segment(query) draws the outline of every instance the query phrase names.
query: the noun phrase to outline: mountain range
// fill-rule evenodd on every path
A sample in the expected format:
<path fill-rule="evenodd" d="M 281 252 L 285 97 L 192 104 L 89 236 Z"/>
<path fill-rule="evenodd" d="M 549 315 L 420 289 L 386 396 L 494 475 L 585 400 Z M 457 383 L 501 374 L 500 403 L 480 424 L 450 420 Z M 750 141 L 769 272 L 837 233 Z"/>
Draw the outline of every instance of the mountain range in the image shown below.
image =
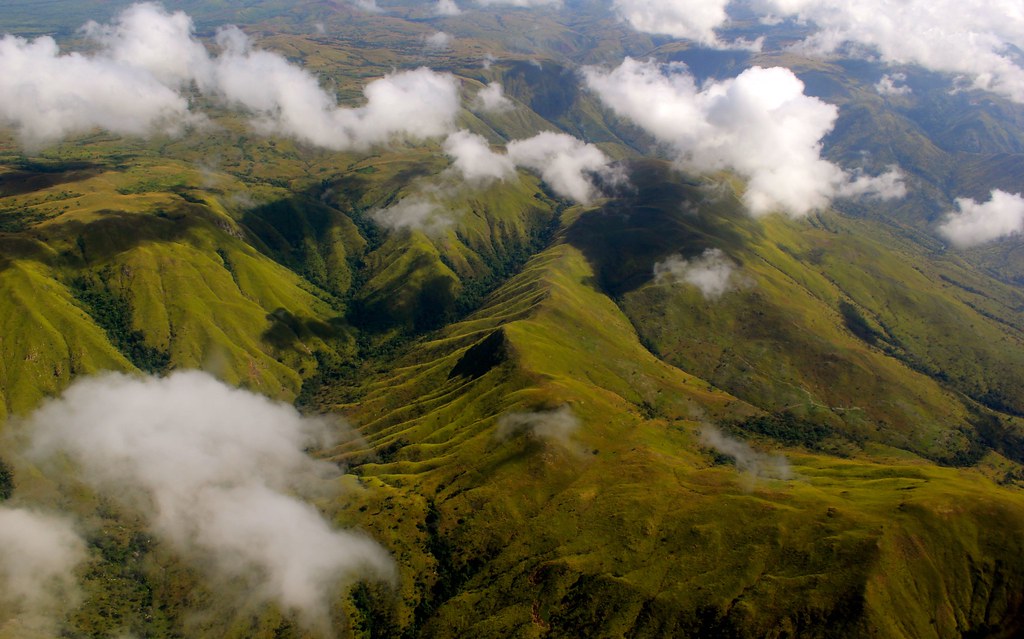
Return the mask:
<path fill-rule="evenodd" d="M 0 578 L 0 637 L 1015 637 L 1024 631 L 1024 204 L 1024 92 L 1019 91 L 1021 16 L 968 20 L 967 30 L 990 29 L 1003 66 L 987 71 L 885 40 L 829 3 L 733 3 L 718 23 L 660 2 L 654 27 L 634 2 L 499 3 L 206 1 L 135 4 L 58 0 L 0 6 L 0 122 L 0 413 L 5 441 L 0 451 Z M 826 51 L 825 33 L 844 42 Z"/>

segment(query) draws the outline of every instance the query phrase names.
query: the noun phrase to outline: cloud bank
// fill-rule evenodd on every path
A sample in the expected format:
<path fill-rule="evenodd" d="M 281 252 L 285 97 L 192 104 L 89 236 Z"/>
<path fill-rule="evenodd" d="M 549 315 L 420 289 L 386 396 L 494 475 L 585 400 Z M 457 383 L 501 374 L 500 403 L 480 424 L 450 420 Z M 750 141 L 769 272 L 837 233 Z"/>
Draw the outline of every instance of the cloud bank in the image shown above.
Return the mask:
<path fill-rule="evenodd" d="M 317 78 L 276 53 L 254 49 L 248 37 L 234 26 L 220 30 L 215 41 L 221 53 L 213 57 L 195 36 L 191 19 L 183 12 L 170 13 L 155 3 L 140 3 L 127 8 L 110 25 L 86 24 L 83 32 L 97 44 L 93 54 L 61 53 L 52 38 L 44 37 L 31 41 L 8 35 L 0 43 L 0 121 L 15 128 L 23 145 L 36 149 L 99 127 L 123 135 L 145 136 L 157 133 L 174 134 L 205 119 L 191 110 L 186 94 L 192 89 L 217 102 L 254 115 L 253 124 L 260 132 L 289 136 L 307 144 L 338 150 L 363 149 L 400 137 L 422 140 L 449 132 L 459 107 L 458 84 L 454 76 L 423 68 L 393 74 L 369 83 L 364 90 L 366 105 L 356 108 L 339 107 L 334 97 L 322 89 Z"/>
<path fill-rule="evenodd" d="M 97 59 L 105 59 L 152 74 L 159 81 L 168 86 L 184 87 L 196 80 L 201 88 L 209 88 L 213 83 L 210 57 L 204 45 L 193 37 L 194 26 L 190 16 L 180 11 L 169 13 L 156 3 L 147 2 L 132 5 L 116 16 L 111 24 L 105 25 L 90 20 L 83 28 L 83 32 L 102 48 Z"/>
<path fill-rule="evenodd" d="M 166 378 L 139 378 L 114 374 L 77 381 L 61 397 L 46 404 L 30 417 L 26 430 L 32 435 L 29 457 L 42 463 L 64 455 L 76 465 L 80 480 L 97 491 L 144 515 L 153 534 L 166 542 L 216 582 L 241 584 L 254 602 L 275 602 L 311 626 L 326 626 L 333 597 L 346 582 L 362 575 L 389 577 L 393 568 L 386 551 L 362 535 L 335 529 L 311 506 L 294 495 L 307 483 L 338 475 L 332 465 L 310 459 L 305 448 L 326 443 L 327 427 L 322 421 L 303 418 L 290 406 L 224 385 L 202 372 L 178 372 Z"/>
<path fill-rule="evenodd" d="M 965 75 L 971 78 L 975 87 L 995 92 L 1018 102 L 1024 102 L 1024 71 L 1019 54 L 1013 51 L 1024 44 L 1024 6 L 1015 0 L 906 0 L 899 2 L 884 0 L 867 0 L 854 3 L 843 0 L 760 0 L 753 5 L 766 12 L 814 23 L 818 30 L 797 47 L 801 50 L 813 54 L 829 54 L 844 51 L 862 55 L 876 54 L 884 62 L 899 64 L 916 64 L 932 70 Z M 850 44 L 862 51 L 850 51 Z"/>
<path fill-rule="evenodd" d="M 822 139 L 832 128 L 839 112 L 835 106 L 803 93 L 804 85 L 789 69 L 752 67 L 734 78 L 698 86 L 683 64 L 660 65 L 628 58 L 618 67 L 610 71 L 593 68 L 585 70 L 585 81 L 607 106 L 620 116 L 630 119 L 673 150 L 682 168 L 704 174 L 729 168 L 749 180 L 742 199 L 754 216 L 781 210 L 797 218 L 828 206 L 833 197 L 859 195 L 893 196 L 900 191 L 892 186 L 901 179 L 894 169 L 880 181 L 866 176 L 853 176 L 821 157 Z"/>
<path fill-rule="evenodd" d="M 717 300 L 726 293 L 743 286 L 746 280 L 739 275 L 737 265 L 718 248 L 705 249 L 701 256 L 688 261 L 679 254 L 672 255 L 665 260 L 654 265 L 655 282 L 669 281 L 677 283 L 687 283 L 697 287 L 706 299 Z"/>
<path fill-rule="evenodd" d="M 176 134 L 193 119 L 187 100 L 173 89 L 161 83 L 154 75 L 106 57 L 91 58 L 77 54 L 61 55 L 55 41 L 47 36 L 31 41 L 6 34 L 0 42 L 0 123 L 14 127 L 22 145 L 31 150 L 37 150 L 67 137 L 82 134 L 99 127 L 120 135 L 143 136 L 159 133 Z"/>
<path fill-rule="evenodd" d="M 1020 194 L 1013 194 L 996 189 L 992 191 L 989 202 L 980 203 L 968 198 L 957 198 L 956 203 L 957 210 L 948 213 L 943 224 L 939 225 L 938 232 L 958 248 L 968 248 L 1007 237 L 1024 234 L 1024 197 Z"/>
<path fill-rule="evenodd" d="M 915 64 L 936 71 L 968 76 L 976 88 L 992 91 L 1018 102 L 1024 102 L 1024 69 L 1020 54 L 1024 41 L 1024 7 L 1016 0 L 863 0 L 855 3 L 845 0 L 753 0 L 743 3 L 724 0 L 613 0 L 613 6 L 619 16 L 639 31 L 698 41 L 705 46 L 721 48 L 733 46 L 722 42 L 715 32 L 728 24 L 728 7 L 741 5 L 761 17 L 764 24 L 773 25 L 786 18 L 797 20 L 816 28 L 810 36 L 794 47 L 801 52 L 813 55 L 841 54 L 880 59 L 890 64 Z"/>
<path fill-rule="evenodd" d="M 0 605 L 13 614 L 13 618 L 1 620 L 0 633 L 10 630 L 15 634 L 14 626 L 35 637 L 37 633 L 55 634 L 56 620 L 80 599 L 75 573 L 76 567 L 86 559 L 86 546 L 69 521 L 63 518 L 30 510 L 0 506 Z"/>

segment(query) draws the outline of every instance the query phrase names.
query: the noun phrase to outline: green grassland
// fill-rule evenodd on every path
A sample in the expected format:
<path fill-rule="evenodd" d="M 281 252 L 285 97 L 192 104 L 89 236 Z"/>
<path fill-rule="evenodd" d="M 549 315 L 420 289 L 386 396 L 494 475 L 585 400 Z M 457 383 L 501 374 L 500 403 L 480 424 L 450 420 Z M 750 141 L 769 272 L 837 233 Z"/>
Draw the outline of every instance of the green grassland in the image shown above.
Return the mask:
<path fill-rule="evenodd" d="M 890 104 L 870 90 L 871 71 L 774 55 L 756 61 L 796 68 L 814 93 L 844 106 L 828 148 L 834 159 L 871 158 L 871 170 L 899 160 L 914 195 L 893 205 L 843 203 L 803 221 L 744 214 L 735 176 L 686 176 L 659 159 L 649 139 L 605 112 L 578 84 L 572 65 L 653 54 L 707 69 L 734 64 L 629 33 L 584 2 L 571 17 L 553 10 L 540 29 L 526 12 L 481 10 L 458 20 L 430 17 L 424 4 L 409 1 L 380 16 L 333 3 L 308 3 L 282 18 L 277 2 L 245 3 L 262 43 L 310 67 L 353 105 L 366 78 L 428 62 L 460 76 L 465 102 L 458 123 L 497 144 L 544 130 L 564 130 L 598 144 L 627 167 L 634 189 L 586 208 L 557 200 L 533 174 L 473 189 L 453 181 L 438 143 L 397 143 L 365 153 L 332 153 L 253 133 L 238 114 L 212 109 L 215 126 L 198 135 L 138 141 L 97 132 L 28 158 L 8 139 L 0 147 L 0 419 L 26 414 L 79 376 L 105 370 L 154 373 L 201 367 L 232 384 L 350 420 L 362 437 L 316 453 L 349 469 L 336 496 L 316 504 L 338 524 L 365 531 L 388 548 L 399 568 L 396 584 L 361 582 L 333 603 L 339 634 L 361 637 L 1012 637 L 1024 632 L 1024 322 L 1019 247 L 1011 242 L 965 252 L 947 251 L 932 233 L 936 218 L 957 194 L 951 185 L 1006 179 L 1016 171 L 1021 145 L 1000 102 L 969 119 L 965 102 L 922 80 L 920 103 Z M 144 531 L 135 514 L 18 462 L 15 495 L 69 508 L 85 520 L 91 556 L 83 573 L 85 596 L 62 630 L 69 637 L 305 637 L 311 634 L 281 609 L 236 606 L 236 592 L 210 584 Z M 710 301 L 693 286 L 654 280 L 654 265 L 674 254 L 691 257 L 718 247 L 738 266 L 738 287 Z M 449 221 L 438 230 L 388 230 L 373 215 L 405 197 L 429 197 Z M 570 409 L 579 427 L 561 438 L 521 431 L 499 436 L 502 415 Z M 709 424 L 756 448 L 760 466 L 786 465 L 788 472 L 755 473 L 702 441 Z M 496 115 L 475 110 L 472 96 L 489 81 L 501 81 L 516 106 Z M 29 34 L 44 31 L 38 20 L 10 18 L 26 5 L 8 2 L 0 18 Z M 449 51 L 425 52 L 422 39 L 440 27 L 457 37 Z M 202 3 L 201 30 L 238 3 Z M 485 52 L 501 58 L 484 69 Z"/>
<path fill-rule="evenodd" d="M 335 451 L 365 483 L 389 494 L 387 501 L 353 502 L 349 521 L 368 527 L 403 560 L 402 606 L 364 616 L 385 626 L 367 625 L 368 636 L 575 636 L 581 632 L 594 636 L 958 636 L 975 632 L 1012 637 L 1019 598 L 1010 584 L 1022 578 L 993 570 L 998 556 L 1012 556 L 1015 536 L 988 535 L 989 525 L 1020 526 L 1020 493 L 997 487 L 979 473 L 941 468 L 896 450 L 866 443 L 844 459 L 796 450 L 788 451 L 793 479 L 756 479 L 721 464 L 698 444 L 699 422 L 744 419 L 757 409 L 659 361 L 642 348 L 625 315 L 595 288 L 594 274 L 579 250 L 561 243 L 532 259 L 525 270 L 492 296 L 485 308 L 423 345 L 350 404 L 342 405 L 381 457 L 363 460 L 368 450 Z M 583 424 L 570 440 L 561 443 L 524 435 L 504 440 L 495 437 L 495 417 L 510 411 L 547 409 L 570 405 Z M 427 535 L 419 547 L 408 542 L 411 525 Z M 462 365 L 472 357 L 479 368 Z"/>

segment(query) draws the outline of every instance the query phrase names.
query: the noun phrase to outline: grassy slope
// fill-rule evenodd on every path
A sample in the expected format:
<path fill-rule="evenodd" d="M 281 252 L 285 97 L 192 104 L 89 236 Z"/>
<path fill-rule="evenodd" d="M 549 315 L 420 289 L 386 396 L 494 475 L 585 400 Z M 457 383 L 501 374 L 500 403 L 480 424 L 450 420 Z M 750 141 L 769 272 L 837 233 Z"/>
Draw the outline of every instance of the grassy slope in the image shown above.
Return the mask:
<path fill-rule="evenodd" d="M 998 410 L 1014 412 L 1020 378 L 1009 372 L 1021 366 L 1021 334 L 1013 308 L 1014 291 L 986 301 L 989 311 L 965 292 L 967 267 L 945 258 L 933 260 L 918 247 L 884 235 L 886 229 L 826 214 L 809 223 L 773 218 L 760 222 L 745 217 L 729 192 L 687 183 L 656 163 L 642 163 L 633 172 L 641 194 L 580 217 L 569 230 L 569 240 L 582 248 L 595 264 L 603 288 L 616 296 L 648 345 L 664 359 L 769 411 L 790 410 L 833 425 L 855 438 L 876 439 L 946 461 L 962 459 L 971 448 L 972 397 Z M 710 247 L 722 249 L 738 266 L 736 289 L 718 300 L 706 300 L 695 286 L 653 280 L 653 265 L 675 253 L 694 258 Z M 858 336 L 851 327 L 858 318 L 863 323 Z"/>
<path fill-rule="evenodd" d="M 370 448 L 327 451 L 334 458 L 354 464 L 361 483 L 337 514 L 339 523 L 361 526 L 390 547 L 404 570 L 397 596 L 370 585 L 368 600 L 343 604 L 361 633 L 406 631 L 427 636 L 567 636 L 575 634 L 650 636 L 703 632 L 759 637 L 779 627 L 809 637 L 839 626 L 852 634 L 946 636 L 1005 623 L 1020 611 L 1019 496 L 972 472 L 942 469 L 889 449 L 868 449 L 845 461 L 797 450 L 788 453 L 796 479 L 754 481 L 700 449 L 700 421 L 729 422 L 790 401 L 833 408 L 872 396 L 872 420 L 842 421 L 855 434 L 893 415 L 877 438 L 928 453 L 959 447 L 950 424 L 935 423 L 934 415 L 966 414 L 952 393 L 848 332 L 835 305 L 841 297 L 859 304 L 874 329 L 883 330 L 871 292 L 841 284 L 863 253 L 883 276 L 910 282 L 952 322 L 977 321 L 964 300 L 973 299 L 1012 320 L 1014 314 L 973 292 L 971 269 L 948 261 L 934 267 L 961 284 L 907 272 L 899 259 L 829 216 L 810 229 L 779 221 L 758 224 L 739 215 L 727 190 L 702 209 L 679 215 L 679 201 L 699 201 L 702 188 L 673 179 L 643 190 L 654 199 L 635 208 L 624 229 L 609 225 L 602 210 L 567 210 L 562 242 L 532 259 L 523 272 L 493 293 L 485 308 L 418 345 L 397 367 L 372 376 L 345 410 L 359 422 Z M 28 234 L 47 244 L 18 243 L 18 269 L 43 269 L 60 280 L 86 273 L 131 300 L 133 321 L 154 348 L 169 348 L 177 362 L 202 362 L 228 344 L 226 377 L 284 395 L 311 351 L 345 341 L 321 326 L 335 312 L 309 283 L 254 249 L 244 229 L 216 199 L 185 190 L 186 198 L 162 192 L 178 183 L 173 166 L 159 164 L 126 176 L 107 172 L 77 182 L 79 209 L 60 212 Z M 445 250 L 456 277 L 477 275 L 485 256 L 507 255 L 506 241 L 520 241 L 539 205 L 535 182 L 459 200 L 466 214 L 445 238 L 395 234 L 364 256 L 382 289 L 404 290 L 410 270 L 383 276 L 406 247 L 419 245 L 439 270 Z M 152 588 L 154 601 L 172 611 L 192 608 L 197 580 L 158 548 L 145 551 L 146 569 L 110 580 L 117 562 L 98 563 L 88 599 L 74 622 L 80 628 L 104 628 L 101 612 L 121 608 L 134 615 L 138 593 Z M 601 290 L 612 290 L 651 344 L 642 308 L 672 340 L 724 325 L 758 332 L 745 338 L 722 331 L 663 357 L 694 357 L 693 373 L 713 360 L 714 348 L 748 349 L 793 377 L 781 383 L 726 366 L 719 386 L 742 380 L 733 397 L 659 360 L 642 346 L 630 319 Z M 648 281 L 653 261 L 678 250 L 689 255 L 720 244 L 758 285 L 710 307 L 691 291 L 655 286 Z M 495 440 L 495 419 L 510 411 L 548 409 L 568 404 L 583 424 L 566 446 L 526 436 Z M 192 636 L 295 632 L 277 610 L 208 619 Z M 400 165 L 358 174 L 372 177 L 362 199 L 331 205 L 357 213 L 387 198 Z M 155 636 L 180 633 L 182 618 L 172 614 L 133 622 Z M 337 223 L 308 228 L 319 252 Z M 819 249 L 849 243 L 849 254 L 834 264 Z M 928 327 L 900 325 L 902 349 Z M 246 377 L 261 356 L 272 378 Z M 838 358 L 831 369 L 814 366 L 824 352 Z M 216 593 L 205 593 L 206 606 L 228 606 Z M 908 300 L 896 319 L 925 304 Z M 108 553 L 133 548 L 129 537 Z M 850 361 L 868 373 L 850 377 Z M 982 531 L 993 525 L 1005 539 Z M 791 397 L 793 383 L 808 388 Z M 320 400 L 332 404 L 329 385 Z M 279 307 L 289 314 L 267 319 Z"/>
<path fill-rule="evenodd" d="M 0 364 L 0 414 L 21 413 L 35 408 L 44 398 L 58 393 L 75 377 L 105 370 L 127 370 L 133 367 L 109 342 L 106 336 L 76 304 L 71 292 L 40 264 L 29 261 L 16 261 L 0 267 L 0 297 L 6 301 L 0 309 L 0 331 L 3 335 Z"/>
<path fill-rule="evenodd" d="M 6 320 L 15 345 L 8 349 L 8 375 L 23 382 L 5 384 L 7 412 L 22 412 L 37 405 L 40 396 L 60 391 L 73 375 L 109 368 L 131 369 L 132 352 L 116 353 L 115 343 L 167 354 L 170 367 L 207 368 L 233 383 L 255 388 L 278 398 L 295 398 L 304 376 L 317 367 L 312 354 L 317 350 L 344 353 L 352 339 L 342 332 L 303 330 L 319 325 L 335 314 L 332 298 L 248 245 L 244 231 L 212 197 L 167 193 L 168 188 L 188 187 L 200 178 L 176 164 L 143 164 L 125 172 L 97 168 L 71 185 L 60 182 L 61 171 L 8 175 L 8 186 L 29 182 L 30 192 L 6 198 L 10 211 L 40 201 L 30 208 L 43 221 L 6 239 L 21 259 L 8 263 L 3 276 L 13 299 L 25 298 L 24 287 L 34 286 L 33 296 Z M 63 336 L 43 342 L 45 332 L 30 330 L 26 320 L 44 313 Z M 16 376 L 18 360 L 52 371 L 53 383 L 28 383 L 39 375 Z M 125 310 L 115 321 L 106 316 L 111 305 Z M 54 185 L 39 185 L 31 182 L 40 176 L 53 178 Z M 83 299 L 82 288 L 93 295 Z"/>
<path fill-rule="evenodd" d="M 593 288 L 593 273 L 578 250 L 563 243 L 534 258 L 524 272 L 499 290 L 481 311 L 418 348 L 404 366 L 368 385 L 366 395 L 347 408 L 381 457 L 363 462 L 364 451 L 335 451 L 337 458 L 353 461 L 364 483 L 389 498 L 353 505 L 347 521 L 360 523 L 391 547 L 403 566 L 403 603 L 377 631 L 385 636 L 403 627 L 426 636 L 658 636 L 716 632 L 728 636 L 764 636 L 781 630 L 799 636 L 898 636 L 951 637 L 967 631 L 1001 627 L 1006 637 L 1016 630 L 1008 621 L 1019 614 L 1022 570 L 1015 561 L 1023 518 L 1019 493 L 999 488 L 976 473 L 939 468 L 906 454 L 876 447 L 844 460 L 791 450 L 792 480 L 754 480 L 702 453 L 696 434 L 700 420 L 725 420 L 751 413 L 751 407 L 651 357 L 617 307 Z M 495 439 L 495 417 L 510 411 L 549 408 L 569 404 L 583 424 L 567 444 L 521 436 L 506 440 Z M 499 359 L 474 379 L 450 376 L 457 363 L 499 328 L 504 339 Z"/>
<path fill-rule="evenodd" d="M 563 242 L 537 256 L 472 316 L 418 342 L 397 365 L 384 358 L 373 375 L 321 387 L 320 401 L 353 415 L 368 441 L 324 453 L 353 464 L 359 479 L 348 502 L 323 504 L 342 524 L 365 527 L 392 549 L 403 570 L 398 595 L 371 584 L 366 600 L 339 603 L 363 636 L 399 631 L 436 636 L 611 636 L 823 634 L 942 637 L 990 631 L 1013 637 L 1021 611 L 1021 497 L 972 471 L 940 468 L 909 454 L 872 444 L 846 447 L 848 459 L 789 449 L 794 480 L 754 480 L 700 448 L 700 421 L 726 422 L 790 404 L 861 439 L 876 439 L 944 459 L 968 446 L 966 393 L 1018 397 L 1020 294 L 954 255 L 923 252 L 920 230 L 823 216 L 810 228 L 776 220 L 760 225 L 737 215 L 728 189 L 716 203 L 680 216 L 678 203 L 701 200 L 698 184 L 682 187 L 644 190 L 657 200 L 631 210 L 624 227 L 610 226 L 600 211 L 570 211 Z M 407 302 L 438 276 L 453 282 L 452 295 L 497 269 L 555 209 L 532 180 L 444 200 L 461 215 L 453 230 L 438 237 L 397 233 L 371 242 L 364 216 L 443 167 L 434 148 L 392 148 L 366 159 L 311 151 L 282 140 L 258 139 L 229 117 L 222 131 L 146 145 L 97 135 L 59 151 L 82 166 L 4 176 L 4 220 L 18 218 L 4 240 L 0 286 L 46 311 L 38 318 L 10 311 L 3 318 L 6 337 L 44 324 L 3 361 L 8 379 L 45 379 L 5 401 L 26 409 L 67 382 L 61 375 L 82 349 L 81 370 L 130 367 L 67 287 L 80 275 L 131 304 L 131 323 L 149 348 L 169 351 L 173 365 L 210 366 L 228 379 L 290 398 L 314 365 L 313 352 L 351 353 L 341 295 Z M 114 513 L 93 540 L 101 546 L 75 626 L 86 634 L 107 635 L 111 610 L 140 635 L 180 636 L 187 611 L 201 606 L 214 612 L 184 633 L 193 636 L 298 636 L 278 610 L 231 610 L 228 597 L 206 590 L 166 552 L 133 534 L 130 516 Z M 525 62 L 472 73 L 474 80 L 503 79 L 519 102 L 518 110 L 498 117 L 464 112 L 460 121 L 495 141 L 546 127 L 530 104 L 561 126 L 619 146 L 620 135 L 553 64 L 532 88 L 522 81 L 533 67 Z M 435 28 L 381 15 L 358 22 L 344 37 L 364 45 L 401 35 L 401 47 L 361 51 L 317 37 L 272 36 L 265 42 L 337 79 L 341 98 L 358 102 L 358 78 L 425 59 L 420 39 Z M 509 53 L 540 50 L 559 61 L 582 46 L 599 59 L 612 28 L 589 40 L 561 24 L 525 34 L 521 12 L 503 25 L 493 12 L 480 12 L 452 53 L 436 54 L 435 66 L 476 67 L 484 50 L 472 37 L 501 32 Z M 649 283 L 653 262 L 679 250 L 690 256 L 709 246 L 722 246 L 757 285 L 710 306 L 688 288 Z M 583 424 L 566 445 L 524 436 L 496 440 L 495 418 L 510 411 L 548 409 L 570 405 Z M 839 310 L 847 299 L 875 334 L 873 346 L 851 333 Z M 944 178 L 948 160 L 939 149 L 924 149 L 913 166 Z M 1001 135 L 988 121 L 961 126 L 966 136 Z M 987 175 L 1016 165 L 974 160 L 971 170 Z M 886 129 L 906 138 L 923 135 L 895 117 Z M 845 129 L 852 140 L 878 121 L 866 116 Z M 242 212 L 253 202 L 273 204 L 259 220 Z M 608 45 L 637 53 L 647 45 L 636 38 Z M 991 453 L 985 463 L 1012 472 L 1019 467 Z M 647 345 L 691 374 L 660 361 L 641 345 L 634 323 Z M 870 272 L 882 289 L 863 287 L 863 272 Z M 940 383 L 926 374 L 942 367 L 951 375 Z M 200 171 L 163 157 L 204 165 Z M 426 260 L 406 259 L 411 247 Z"/>

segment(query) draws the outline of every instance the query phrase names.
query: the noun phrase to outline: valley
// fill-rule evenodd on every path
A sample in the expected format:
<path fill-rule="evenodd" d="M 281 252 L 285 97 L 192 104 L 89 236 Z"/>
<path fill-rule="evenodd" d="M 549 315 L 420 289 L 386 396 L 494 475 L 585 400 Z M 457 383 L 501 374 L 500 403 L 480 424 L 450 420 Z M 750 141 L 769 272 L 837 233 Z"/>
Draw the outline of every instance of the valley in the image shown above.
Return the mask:
<path fill-rule="evenodd" d="M 1024 106 L 980 88 L 951 92 L 948 76 L 911 65 L 898 66 L 911 93 L 882 94 L 876 76 L 897 71 L 877 60 L 823 59 L 778 47 L 723 52 L 630 28 L 595 1 L 529 8 L 469 5 L 451 17 L 411 0 L 375 12 L 344 2 L 167 2 L 195 20 L 184 41 L 214 52 L 168 99 L 188 123 L 132 136 L 93 125 L 35 146 L 28 122 L 9 116 L 0 145 L 0 465 L 3 508 L 62 513 L 81 538 L 70 586 L 58 596 L 0 597 L 0 637 L 1006 637 L 1024 633 L 1024 266 L 1019 234 L 963 247 L 942 230 L 961 200 L 1020 190 Z M 754 130 L 728 128 L 727 114 L 749 112 L 739 74 L 748 68 L 783 70 L 801 85 L 794 114 L 836 111 L 786 196 L 812 171 L 832 171 L 824 207 L 755 213 L 750 198 L 788 178 L 742 162 L 761 147 Z M 683 149 L 665 134 L 674 124 L 632 116 L 593 78 L 612 77 L 626 56 L 665 63 L 636 86 L 665 86 L 662 98 L 740 96 L 695 124 L 727 141 L 716 148 Z M 0 9 L 0 27 L 23 38 L 49 34 L 114 69 L 120 39 L 75 30 L 88 19 L 111 23 L 121 6 L 58 0 L 44 9 L 15 1 Z M 137 459 L 111 442 L 151 420 L 156 441 L 178 423 L 202 445 L 199 453 L 173 438 Z M 291 85 L 256 99 L 252 83 L 232 85 L 224 68 Z M 878 195 L 863 186 L 897 166 L 903 196 Z M 305 437 L 264 434 L 263 416 L 273 414 Z M 760 33 L 757 21 L 737 18 L 723 32 L 732 39 Z M 320 112 L 294 106 L 292 95 L 327 96 Z M 233 45 L 218 27 L 236 21 L 251 41 Z M 785 43 L 804 37 L 801 26 L 786 23 L 771 35 Z M 84 432 L 91 415 L 117 432 Z M 429 93 L 451 108 L 411 102 Z M 194 462 L 208 482 L 184 478 Z"/>

